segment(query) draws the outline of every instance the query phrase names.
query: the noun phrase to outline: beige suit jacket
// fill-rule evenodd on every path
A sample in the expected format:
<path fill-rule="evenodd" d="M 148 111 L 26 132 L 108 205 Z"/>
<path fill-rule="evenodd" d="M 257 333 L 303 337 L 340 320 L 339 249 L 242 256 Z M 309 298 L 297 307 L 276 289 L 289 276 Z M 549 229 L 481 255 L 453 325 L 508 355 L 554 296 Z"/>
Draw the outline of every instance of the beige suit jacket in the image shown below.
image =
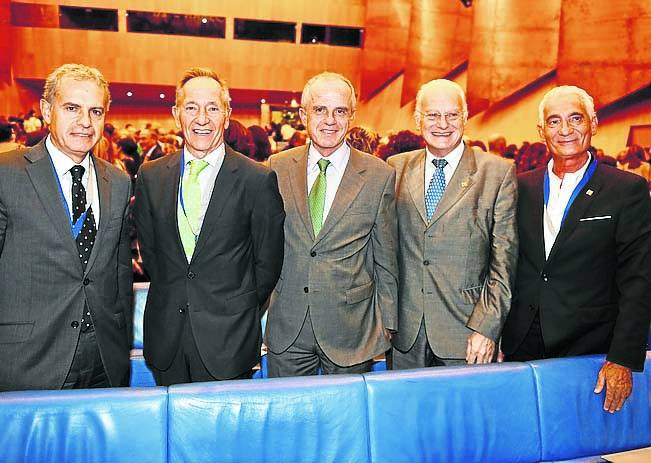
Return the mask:
<path fill-rule="evenodd" d="M 285 230 L 284 263 L 280 278 L 270 299 L 266 329 L 266 343 L 271 352 L 282 353 L 295 341 L 306 317 L 308 307 L 317 342 L 329 359 L 341 366 L 349 366 L 363 362 L 387 350 L 391 346 L 384 334 L 384 328 L 397 329 L 397 223 L 395 207 L 395 172 L 385 162 L 351 148 L 350 158 L 328 215 L 318 236 L 314 236 L 308 205 L 307 166 L 307 145 L 273 155 L 268 163 L 276 173 L 286 213 Z"/>
<path fill-rule="evenodd" d="M 388 163 L 396 169 L 397 206 L 400 238 L 399 255 L 399 311 L 400 329 L 392 343 L 402 351 L 409 350 L 415 341 L 423 316 L 429 344 L 435 354 L 442 358 L 465 358 L 468 335 L 476 331 L 494 340 L 498 339 L 510 307 L 517 255 L 516 205 L 517 199 L 517 181 L 513 163 L 498 157 L 478 152 L 466 147 L 456 170 L 448 185 L 432 219 L 427 222 L 425 210 L 424 164 L 426 158 L 424 149 L 389 157 Z"/>

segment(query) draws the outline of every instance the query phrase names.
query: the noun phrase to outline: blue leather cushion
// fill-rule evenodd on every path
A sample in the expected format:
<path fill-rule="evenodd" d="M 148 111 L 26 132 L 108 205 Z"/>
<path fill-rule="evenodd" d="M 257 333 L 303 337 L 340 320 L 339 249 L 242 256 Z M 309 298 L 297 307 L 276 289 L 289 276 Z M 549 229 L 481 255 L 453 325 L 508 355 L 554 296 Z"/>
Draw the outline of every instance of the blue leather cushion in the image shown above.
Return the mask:
<path fill-rule="evenodd" d="M 147 295 L 149 287 L 149 283 L 134 283 L 133 287 L 134 291 L 134 299 L 133 328 L 133 349 L 143 349 L 143 319 Z"/>
<path fill-rule="evenodd" d="M 598 395 L 593 392 L 598 372 L 604 361 L 603 355 L 572 358 L 536 361 L 529 363 L 533 369 L 538 394 L 543 460 L 558 460 L 607 454 L 651 445 L 651 423 L 648 380 L 644 373 L 633 373 L 633 392 L 620 411 L 613 414 L 603 411 L 605 391 Z"/>
<path fill-rule="evenodd" d="M 130 389 L 129 388 L 112 389 L 9 392 L 0 394 L 0 462 L 20 463 L 24 462 L 109 463 L 154 463 L 167 461 L 167 396 L 165 388 Z"/>
<path fill-rule="evenodd" d="M 483 462 L 538 461 L 540 457 L 540 441 L 533 379 L 530 367 L 524 364 L 512 363 L 508 364 L 467 367 L 434 368 L 386 373 L 371 373 L 364 375 L 367 383 L 369 411 L 370 454 L 373 462 Z"/>
<path fill-rule="evenodd" d="M 366 406 L 364 382 L 362 376 L 344 376 L 291 378 L 230 381 L 173 386 L 169 388 L 169 462 L 215 463 L 220 462 L 349 462 L 362 463 L 368 461 Z"/>
<path fill-rule="evenodd" d="M 131 368 L 130 373 L 130 387 L 147 387 L 156 386 L 155 380 L 153 374 L 147 366 L 144 358 L 142 355 L 141 351 L 132 351 L 130 357 L 130 364 Z"/>

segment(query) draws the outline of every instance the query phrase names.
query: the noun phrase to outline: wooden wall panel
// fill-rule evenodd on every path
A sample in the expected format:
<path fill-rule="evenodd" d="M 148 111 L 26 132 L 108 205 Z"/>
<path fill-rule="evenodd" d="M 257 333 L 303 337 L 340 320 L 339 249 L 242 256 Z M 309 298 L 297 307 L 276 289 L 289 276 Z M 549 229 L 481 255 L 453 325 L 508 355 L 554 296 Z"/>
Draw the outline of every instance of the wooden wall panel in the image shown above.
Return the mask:
<path fill-rule="evenodd" d="M 407 58 L 401 101 L 402 105 L 415 98 L 418 88 L 424 83 L 430 80 L 443 77 L 467 60 L 470 46 L 472 21 L 471 8 L 465 8 L 460 1 L 442 0 L 413 0 L 411 14 Z"/>
<path fill-rule="evenodd" d="M 584 88 L 594 97 L 597 108 L 608 104 L 651 83 L 651 1 L 623 0 L 616 1 L 608 0 L 565 0 L 562 6 L 558 69 L 558 80 L 560 84 L 574 84 Z"/>
<path fill-rule="evenodd" d="M 557 63 L 561 0 L 549 0 L 542 2 L 528 2 L 525 8 L 520 0 L 501 0 L 485 1 L 480 0 L 473 3 L 473 29 L 468 66 L 469 70 L 467 96 L 470 112 L 472 114 L 487 108 L 555 69 Z"/>
<path fill-rule="evenodd" d="M 412 0 L 369 0 L 367 4 L 365 24 L 364 47 L 362 54 L 361 86 L 360 91 L 361 99 L 366 100 L 388 83 L 404 70 L 406 58 Z"/>

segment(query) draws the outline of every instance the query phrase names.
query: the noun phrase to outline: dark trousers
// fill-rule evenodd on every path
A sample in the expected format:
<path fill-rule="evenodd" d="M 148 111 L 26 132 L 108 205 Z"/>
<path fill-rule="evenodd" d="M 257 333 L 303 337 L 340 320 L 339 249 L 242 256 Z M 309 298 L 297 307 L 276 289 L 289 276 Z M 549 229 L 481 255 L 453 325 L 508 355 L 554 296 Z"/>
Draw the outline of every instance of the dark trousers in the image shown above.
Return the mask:
<path fill-rule="evenodd" d="M 96 334 L 93 325 L 86 331 L 80 333 L 76 350 L 74 355 L 72 364 L 62 388 L 67 389 L 96 388 L 101 388 L 110 387 L 110 383 L 107 376 L 101 357 L 96 339 Z"/>
<path fill-rule="evenodd" d="M 528 331 L 519 347 L 511 354 L 505 356 L 505 361 L 528 361 L 546 358 L 545 348 L 540 323 L 540 317 L 539 312 L 537 312 L 532 322 Z"/>
<path fill-rule="evenodd" d="M 180 343 L 176 354 L 169 368 L 165 370 L 160 370 L 150 366 L 157 385 L 162 386 L 169 386 L 175 384 L 198 382 L 216 381 L 220 380 L 213 376 L 204 365 L 198 350 L 192 330 L 190 320 L 186 317 Z M 253 371 L 249 370 L 240 375 L 229 379 L 250 379 Z"/>
<path fill-rule="evenodd" d="M 436 356 L 432 350 L 427 339 L 427 335 L 424 318 L 422 318 L 418 334 L 414 343 L 408 351 L 404 352 L 394 347 L 387 356 L 387 369 L 399 370 L 441 366 L 467 365 L 465 358 L 459 359 L 447 359 Z"/>
<path fill-rule="evenodd" d="M 305 320 L 297 338 L 287 350 L 278 354 L 269 351 L 267 355 L 269 377 L 286 377 L 316 375 L 320 368 L 325 375 L 338 374 L 358 374 L 370 372 L 372 368 L 372 359 L 352 366 L 340 366 L 331 361 L 321 349 L 316 339 L 308 310 Z"/>

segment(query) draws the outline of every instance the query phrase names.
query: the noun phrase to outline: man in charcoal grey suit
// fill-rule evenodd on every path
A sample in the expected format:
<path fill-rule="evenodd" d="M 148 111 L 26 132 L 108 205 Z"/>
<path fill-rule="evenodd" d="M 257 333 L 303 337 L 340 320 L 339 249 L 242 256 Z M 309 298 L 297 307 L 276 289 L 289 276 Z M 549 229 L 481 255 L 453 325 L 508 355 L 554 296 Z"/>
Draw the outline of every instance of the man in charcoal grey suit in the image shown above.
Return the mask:
<path fill-rule="evenodd" d="M 311 139 L 311 143 L 270 157 L 270 167 L 277 173 L 287 215 L 285 223 L 285 258 L 281 276 L 270 298 L 266 337 L 269 373 L 272 377 L 316 374 L 320 367 L 325 374 L 359 373 L 371 370 L 372 358 L 388 349 L 391 332 L 397 330 L 397 236 L 394 195 L 395 172 L 379 159 L 355 150 L 343 142 L 355 109 L 355 94 L 351 83 L 340 74 L 322 73 L 309 80 L 303 91 L 300 115 Z"/>
<path fill-rule="evenodd" d="M 130 336 L 132 321 L 132 274 L 127 222 L 130 186 L 128 177 L 106 162 L 89 154 L 100 138 L 110 97 L 107 82 L 98 70 L 81 65 L 63 65 L 52 72 L 46 82 L 40 109 L 51 133 L 44 141 L 30 149 L 4 154 L 0 159 L 0 390 L 48 389 L 123 386 L 128 385 Z"/>
<path fill-rule="evenodd" d="M 496 344 L 511 304 L 511 291 L 517 257 L 516 206 L 516 177 L 513 163 L 497 157 L 473 151 L 462 142 L 467 113 L 464 91 L 455 82 L 439 79 L 424 84 L 417 94 L 415 118 L 426 144 L 426 148 L 394 156 L 387 160 L 397 172 L 397 204 L 400 240 L 399 262 L 400 268 L 399 311 L 400 329 L 393 340 L 393 368 L 399 369 L 492 362 L 496 356 Z"/>

